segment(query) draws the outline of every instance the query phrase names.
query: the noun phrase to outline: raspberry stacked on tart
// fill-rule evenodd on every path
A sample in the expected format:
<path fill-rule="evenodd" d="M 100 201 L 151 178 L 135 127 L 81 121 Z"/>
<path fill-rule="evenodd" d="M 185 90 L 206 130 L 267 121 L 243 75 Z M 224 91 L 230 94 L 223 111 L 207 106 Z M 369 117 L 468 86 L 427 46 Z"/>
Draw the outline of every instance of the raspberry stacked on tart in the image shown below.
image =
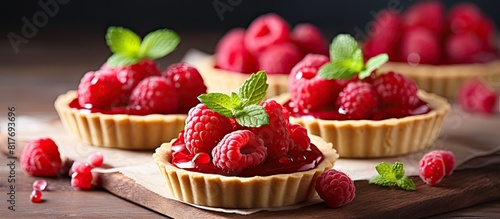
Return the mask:
<path fill-rule="evenodd" d="M 214 55 L 207 58 L 198 66 L 202 75 L 206 81 L 209 92 L 218 92 L 229 93 L 237 89 L 247 78 L 249 74 L 261 70 L 265 70 L 268 75 L 268 79 L 269 89 L 267 93 L 267 97 L 271 97 L 285 92 L 289 89 L 286 82 L 291 68 L 307 54 L 322 54 L 327 55 L 328 51 L 328 47 L 327 42 L 319 29 L 314 25 L 307 23 L 297 24 L 292 30 L 288 23 L 283 18 L 276 14 L 271 13 L 262 15 L 254 20 L 247 29 L 241 28 L 235 28 L 227 32 L 219 41 L 216 46 Z"/>
<path fill-rule="evenodd" d="M 472 3 L 460 3 L 455 5 L 446 13 L 445 7 L 440 1 L 428 1 L 416 3 L 401 13 L 393 10 L 381 10 L 375 18 L 373 28 L 364 43 L 363 52 L 367 59 L 381 53 L 389 53 L 390 61 L 380 68 L 380 72 L 386 72 L 393 71 L 400 72 L 413 79 L 421 89 L 438 94 L 453 101 L 458 94 L 458 90 L 465 81 L 477 78 L 484 78 L 491 84 L 500 82 L 500 61 L 497 46 L 495 42 L 495 26 L 491 19 Z"/>
<path fill-rule="evenodd" d="M 393 72 L 377 75 L 377 68 L 385 63 L 388 59 L 387 53 L 370 58 L 365 64 L 361 50 L 357 43 L 350 35 L 340 34 L 332 41 L 330 52 L 330 58 L 322 55 L 308 55 L 295 66 L 291 72 L 289 80 L 290 86 L 290 93 L 281 95 L 274 99 L 283 104 L 291 113 L 290 121 L 300 124 L 307 128 L 309 133 L 320 136 L 332 144 L 342 157 L 361 158 L 396 156 L 411 153 L 428 147 L 437 138 L 442 122 L 450 107 L 445 98 L 419 90 L 416 84 L 410 79 L 401 74 Z"/>
<path fill-rule="evenodd" d="M 268 76 L 261 70 L 246 80 L 238 92 L 230 95 L 219 93 L 210 93 L 199 96 L 201 103 L 190 110 L 184 129 L 175 140 L 161 145 L 156 151 L 153 156 L 169 190 L 177 199 L 188 203 L 206 206 L 230 208 L 255 208 L 276 207 L 296 204 L 310 199 L 315 193 L 315 180 L 324 171 L 332 168 L 338 156 L 332 145 L 316 136 L 309 136 L 305 128 L 289 122 L 289 114 L 282 105 L 273 100 L 263 100 L 268 86 L 266 82 Z"/>
<path fill-rule="evenodd" d="M 72 134 L 85 143 L 89 145 L 123 149 L 140 150 L 153 149 L 162 143 L 177 137 L 177 133 L 181 130 L 189 109 L 198 103 L 197 96 L 207 91 L 202 78 L 197 69 L 185 63 L 176 63 L 169 66 L 162 72 L 154 59 L 161 58 L 174 50 L 180 40 L 175 32 L 165 29 L 155 31 L 145 36 L 144 40 L 128 29 L 120 27 L 109 27 L 106 37 L 107 42 L 114 54 L 108 60 L 100 69 L 88 72 L 83 76 L 76 91 L 72 90 L 58 97 L 55 102 L 55 107 L 65 128 Z"/>

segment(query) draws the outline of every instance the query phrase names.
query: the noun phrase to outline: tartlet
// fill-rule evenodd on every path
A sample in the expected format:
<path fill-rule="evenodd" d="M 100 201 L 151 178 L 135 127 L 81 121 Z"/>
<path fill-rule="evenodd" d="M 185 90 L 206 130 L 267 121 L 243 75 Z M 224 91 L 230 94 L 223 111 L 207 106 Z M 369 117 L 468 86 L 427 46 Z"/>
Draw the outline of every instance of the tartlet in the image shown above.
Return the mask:
<path fill-rule="evenodd" d="M 153 155 L 154 160 L 158 166 L 161 174 L 170 193 L 176 198 L 181 201 L 193 204 L 213 207 L 234 208 L 265 208 L 278 207 L 296 204 L 307 200 L 311 198 L 316 194 L 314 186 L 317 178 L 324 171 L 332 168 L 339 156 L 331 144 L 316 136 L 310 136 L 311 143 L 315 144 L 323 154 L 324 158 L 314 169 L 287 174 L 279 174 L 267 176 L 240 177 L 234 176 L 224 176 L 216 174 L 209 174 L 189 171 L 178 168 L 171 163 L 172 156 L 170 148 L 173 142 L 163 144 L 157 149 Z"/>
<path fill-rule="evenodd" d="M 70 107 L 70 103 L 77 98 L 77 91 L 69 91 L 59 96 L 56 100 L 54 105 L 63 125 L 68 132 L 84 143 L 94 146 L 132 150 L 148 150 L 155 149 L 161 144 L 177 137 L 178 133 L 182 130 L 187 115 L 183 114 L 168 114 L 164 115 L 160 114 L 143 115 L 112 114 L 91 113 L 75 108 Z"/>
<path fill-rule="evenodd" d="M 306 117 L 301 118 L 297 117 L 290 117 L 290 122 L 299 124 L 307 128 L 308 132 L 313 135 L 318 135 L 326 141 L 332 143 L 334 147 L 343 158 L 367 158 L 390 157 L 408 154 L 430 147 L 439 134 L 444 118 L 450 109 L 450 105 L 445 98 L 439 96 L 434 94 L 419 90 L 417 94 L 420 99 L 430 105 L 431 111 L 421 115 L 409 116 L 401 118 L 395 118 L 380 120 L 328 120 Z M 290 100 L 290 94 L 286 93 L 279 96 L 275 97 L 276 101 L 283 104 Z"/>

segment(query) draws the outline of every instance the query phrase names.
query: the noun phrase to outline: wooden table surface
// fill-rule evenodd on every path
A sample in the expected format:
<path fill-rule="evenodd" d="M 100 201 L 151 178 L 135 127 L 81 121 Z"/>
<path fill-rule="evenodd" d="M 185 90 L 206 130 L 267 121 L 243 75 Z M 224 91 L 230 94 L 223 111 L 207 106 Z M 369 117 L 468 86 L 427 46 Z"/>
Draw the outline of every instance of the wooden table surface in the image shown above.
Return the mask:
<path fill-rule="evenodd" d="M 0 118 L 4 119 L 7 115 L 7 108 L 15 105 L 17 116 L 57 116 L 52 104 L 56 97 L 68 90 L 76 88 L 81 77 L 87 71 L 99 68 L 109 55 L 109 51 L 104 42 L 102 33 L 95 34 L 81 34 L 77 36 L 54 38 L 41 35 L 32 39 L 26 44 L 19 45 L 19 53 L 15 53 L 8 41 L 2 38 L 0 42 Z M 28 176 L 22 172 L 20 165 L 16 165 L 15 174 L 15 212 L 8 209 L 9 203 L 5 201 L 8 197 L 9 188 L 8 177 L 11 172 L 6 155 L 1 154 L 0 179 L 0 218 L 60 218 L 64 217 L 89 218 L 103 217 L 114 218 L 163 218 L 164 216 L 155 212 L 118 197 L 102 189 L 98 189 L 91 191 L 77 191 L 70 187 L 70 178 L 51 178 L 47 179 L 49 183 L 48 192 L 43 192 L 43 203 L 32 203 L 29 197 L 32 190 L 31 183 L 38 178 Z M 162 69 L 172 63 L 180 61 L 187 50 L 191 48 L 196 48 L 206 52 L 212 52 L 216 41 L 222 35 L 218 33 L 200 33 L 189 32 L 181 33 L 182 41 L 178 49 L 167 57 L 158 61 Z M 448 217 L 500 217 L 500 199 L 471 207 L 450 212 L 435 216 L 435 218 Z M 2 141 L 0 147 L 7 147 Z"/>

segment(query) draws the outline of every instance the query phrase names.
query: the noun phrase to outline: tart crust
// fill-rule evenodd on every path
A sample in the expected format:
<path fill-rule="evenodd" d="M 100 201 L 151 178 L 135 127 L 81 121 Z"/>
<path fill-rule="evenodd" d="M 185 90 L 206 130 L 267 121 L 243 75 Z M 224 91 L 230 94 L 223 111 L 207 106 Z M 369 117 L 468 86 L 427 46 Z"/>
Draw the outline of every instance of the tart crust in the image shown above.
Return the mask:
<path fill-rule="evenodd" d="M 67 131 L 84 143 L 94 146 L 132 150 L 149 150 L 154 149 L 163 143 L 177 137 L 179 132 L 183 129 L 187 115 L 179 114 L 162 115 L 156 114 L 141 116 L 137 115 L 115 114 L 89 113 L 83 113 L 79 110 L 68 106 L 77 96 L 76 91 L 69 91 L 59 96 L 56 100 L 54 105 L 63 125 Z"/>
<path fill-rule="evenodd" d="M 170 162 L 172 158 L 170 148 L 172 142 L 162 144 L 153 155 L 153 157 L 168 188 L 172 195 L 179 200 L 188 203 L 212 207 L 235 208 L 261 208 L 278 207 L 296 204 L 307 200 L 311 198 L 315 195 L 315 180 L 326 170 L 331 169 L 339 156 L 331 143 L 328 143 L 316 136 L 310 136 L 312 141 L 324 155 L 324 159 L 315 169 L 287 174 L 281 174 L 266 176 L 240 177 L 228 176 L 224 176 L 216 174 L 208 174 L 184 170 L 176 167 Z"/>
<path fill-rule="evenodd" d="M 322 120 L 324 119 L 290 117 L 290 122 L 299 124 L 307 128 L 309 134 L 321 136 L 326 142 L 331 142 L 333 146 L 343 158 L 367 158 L 390 157 L 408 154 L 430 147 L 438 136 L 444 119 L 450 109 L 450 105 L 445 98 L 420 90 L 416 93 L 424 101 L 430 104 L 432 110 L 425 114 L 400 118 L 395 118 L 376 121 L 372 120 Z M 290 100 L 290 95 L 287 93 L 274 98 L 279 102 L 283 104 Z"/>
<path fill-rule="evenodd" d="M 475 78 L 482 78 L 491 84 L 497 87 L 500 87 L 500 60 L 496 60 L 488 63 L 480 64 L 466 64 L 444 65 L 425 65 L 411 66 L 406 63 L 389 62 L 380 67 L 378 71 L 382 73 L 393 71 L 403 74 L 414 80 L 420 89 L 442 96 L 450 100 L 454 100 L 458 93 L 460 86 L 466 81 Z"/>
<path fill-rule="evenodd" d="M 220 69 L 215 68 L 215 55 L 211 55 L 213 56 L 209 56 L 202 61 L 198 67 L 199 72 L 202 76 L 207 87 L 207 92 L 219 92 L 229 94 L 234 91 L 238 91 L 239 88 L 243 83 L 251 75 L 248 74 Z M 266 94 L 266 98 L 276 96 L 283 93 L 288 92 L 288 79 L 289 73 L 285 74 L 267 74 L 267 82 L 269 86 Z"/>

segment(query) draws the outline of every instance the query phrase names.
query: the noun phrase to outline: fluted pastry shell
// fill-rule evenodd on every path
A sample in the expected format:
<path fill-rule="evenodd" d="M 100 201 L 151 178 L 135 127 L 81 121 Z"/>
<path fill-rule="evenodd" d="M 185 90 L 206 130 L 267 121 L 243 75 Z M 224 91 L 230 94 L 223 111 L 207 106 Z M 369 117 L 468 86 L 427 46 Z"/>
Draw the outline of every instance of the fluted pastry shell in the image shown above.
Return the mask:
<path fill-rule="evenodd" d="M 76 91 L 70 91 L 59 96 L 56 100 L 54 105 L 63 125 L 68 132 L 84 143 L 89 145 L 110 148 L 116 148 L 130 150 L 149 150 L 154 149 L 163 143 L 177 137 L 179 132 L 183 129 L 187 115 L 179 114 L 162 115 L 158 114 L 144 115 L 109 114 L 95 113 L 84 113 L 78 109 L 72 108 L 68 105 L 77 97 Z"/>
<path fill-rule="evenodd" d="M 383 73 L 393 71 L 405 75 L 414 80 L 420 89 L 442 96 L 450 100 L 454 100 L 458 93 L 459 88 L 465 81 L 476 78 L 483 78 L 493 86 L 500 87 L 500 59 L 492 62 L 481 64 L 465 64 L 443 65 L 427 65 L 423 64 L 416 66 L 412 66 L 406 63 L 392 62 L 388 62 L 379 68 L 378 72 Z"/>
<path fill-rule="evenodd" d="M 418 95 L 422 100 L 430 104 L 432 110 L 425 114 L 400 118 L 394 118 L 382 120 L 326 120 L 307 117 L 302 118 L 296 117 L 290 117 L 290 123 L 297 123 L 307 128 L 309 134 L 318 135 L 326 141 L 331 142 L 342 158 L 367 158 L 390 157 L 408 154 L 430 147 L 438 136 L 444 119 L 450 109 L 450 105 L 445 98 L 419 90 Z M 286 103 L 290 98 L 289 93 L 273 98 L 282 104 Z"/>
<path fill-rule="evenodd" d="M 245 80 L 249 78 L 250 74 L 248 74 L 215 68 L 215 56 L 213 55 L 204 59 L 197 68 L 202 76 L 207 87 L 207 92 L 217 92 L 229 94 L 234 91 L 238 91 L 240 87 Z M 268 87 L 266 95 L 267 98 L 271 97 L 276 96 L 283 93 L 288 92 L 288 77 L 289 75 L 288 72 L 285 74 L 267 74 L 267 81 Z"/>
<path fill-rule="evenodd" d="M 316 136 L 310 136 L 312 141 L 324 155 L 324 159 L 315 169 L 287 174 L 279 174 L 267 176 L 240 177 L 201 173 L 181 169 L 174 166 L 171 162 L 172 157 L 170 148 L 172 142 L 162 144 L 155 152 L 153 156 L 166 185 L 171 194 L 180 201 L 198 205 L 214 207 L 231 208 L 263 208 L 278 207 L 296 204 L 307 200 L 311 198 L 315 195 L 315 180 L 326 170 L 331 169 L 339 156 L 330 143 L 328 143 Z"/>

